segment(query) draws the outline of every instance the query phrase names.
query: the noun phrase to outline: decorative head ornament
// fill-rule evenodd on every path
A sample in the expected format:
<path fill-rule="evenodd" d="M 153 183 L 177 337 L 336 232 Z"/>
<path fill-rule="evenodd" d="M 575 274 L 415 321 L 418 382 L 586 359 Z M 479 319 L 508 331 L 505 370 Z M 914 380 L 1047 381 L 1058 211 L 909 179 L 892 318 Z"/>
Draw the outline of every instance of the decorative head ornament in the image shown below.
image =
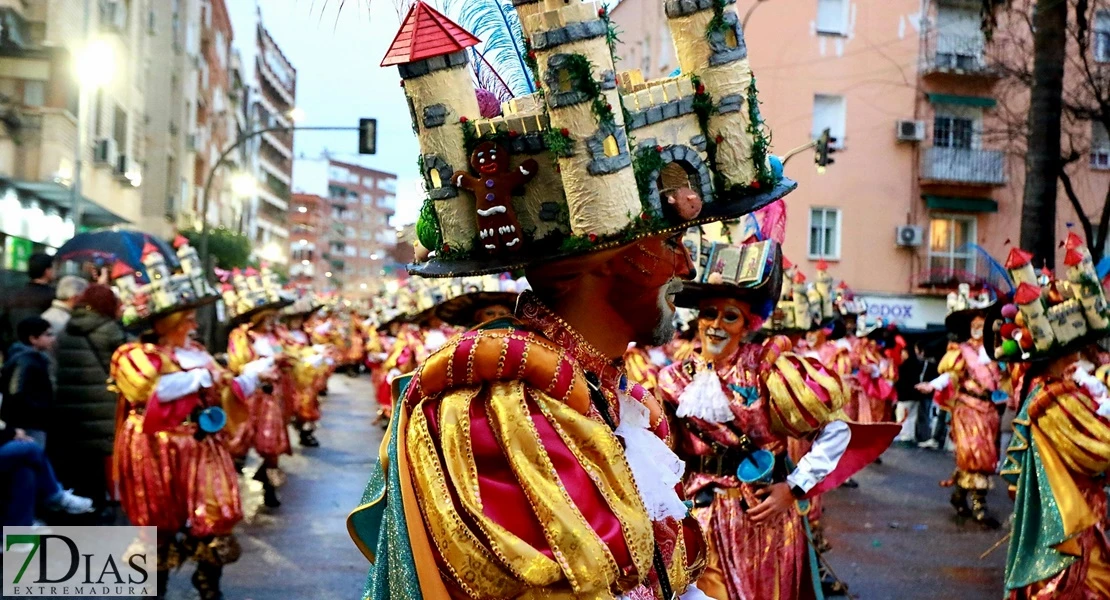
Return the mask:
<path fill-rule="evenodd" d="M 111 272 L 112 286 L 120 299 L 123 308 L 122 321 L 125 326 L 132 328 L 145 328 L 155 321 L 177 312 L 194 309 L 216 301 L 219 297 L 209 284 L 203 272 L 199 272 L 199 262 L 181 262 L 179 271 L 172 273 L 165 258 L 157 246 L 149 243 L 143 248 L 142 259 L 149 281 L 139 284 L 142 274 L 121 262 L 115 264 Z M 191 250 L 186 240 L 179 248 L 178 252 Z"/>
<path fill-rule="evenodd" d="M 251 268 L 241 271 L 237 269 L 232 271 L 230 286 L 226 283 L 222 289 L 222 295 L 233 326 L 252 321 L 256 315 L 266 312 L 279 311 L 293 304 L 295 300 L 291 293 L 283 289 L 276 274 L 264 266 L 261 271 Z"/>
<path fill-rule="evenodd" d="M 639 70 L 617 72 L 614 56 L 617 38 L 602 4 L 572 0 L 517 0 L 506 19 L 519 20 L 525 39 L 523 61 L 540 91 L 501 103 L 499 116 L 485 118 L 473 86 L 467 50 L 481 40 L 421 0 L 414 3 L 381 65 L 398 67 L 421 148 L 419 161 L 427 194 L 416 228 L 420 246 L 433 254 L 426 263 L 409 266 L 413 273 L 435 278 L 509 271 L 523 266 L 615 247 L 651 235 L 681 231 L 695 225 L 740 217 L 782 197 L 797 185 L 782 175 L 782 163 L 769 155 L 769 134 L 760 115 L 758 97 L 735 7 L 729 2 L 667 2 L 667 14 L 681 68 L 678 76 L 646 82 Z"/>
<path fill-rule="evenodd" d="M 712 241 L 692 228 L 686 237 L 685 242 L 695 260 L 697 275 L 693 281 L 685 283 L 675 300 L 677 306 L 688 308 L 697 308 L 700 301 L 707 298 L 734 297 L 747 303 L 751 309 L 751 327 L 758 330 L 771 315 L 782 288 L 782 260 L 780 246 L 772 240 L 754 241 L 738 244 L 721 241 Z"/>
<path fill-rule="evenodd" d="M 1022 361 L 1057 358 L 1110 335 L 1110 309 L 1086 244 L 1075 233 L 1069 233 L 1065 246 L 1066 281 L 1051 280 L 1046 287 L 1038 283 L 1029 253 L 1016 249 L 1011 251 L 1006 266 L 1017 287 L 1010 300 L 999 304 L 988 315 L 988 333 L 993 336 L 993 357 L 999 360 Z"/>

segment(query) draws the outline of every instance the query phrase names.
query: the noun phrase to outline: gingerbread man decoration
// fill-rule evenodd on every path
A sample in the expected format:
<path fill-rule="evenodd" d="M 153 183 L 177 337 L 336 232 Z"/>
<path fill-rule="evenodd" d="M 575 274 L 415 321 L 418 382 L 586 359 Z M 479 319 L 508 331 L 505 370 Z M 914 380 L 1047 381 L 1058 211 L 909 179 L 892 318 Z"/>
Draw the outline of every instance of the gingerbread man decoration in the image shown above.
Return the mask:
<path fill-rule="evenodd" d="M 529 182 L 535 175 L 538 169 L 538 163 L 530 158 L 515 169 L 510 168 L 509 151 L 494 142 L 488 141 L 477 145 L 471 156 L 470 165 L 479 176 L 475 177 L 464 171 L 457 171 L 452 178 L 456 186 L 470 190 L 475 196 L 480 243 L 489 254 L 518 251 L 523 244 L 519 225 L 511 200 L 513 190 Z"/>

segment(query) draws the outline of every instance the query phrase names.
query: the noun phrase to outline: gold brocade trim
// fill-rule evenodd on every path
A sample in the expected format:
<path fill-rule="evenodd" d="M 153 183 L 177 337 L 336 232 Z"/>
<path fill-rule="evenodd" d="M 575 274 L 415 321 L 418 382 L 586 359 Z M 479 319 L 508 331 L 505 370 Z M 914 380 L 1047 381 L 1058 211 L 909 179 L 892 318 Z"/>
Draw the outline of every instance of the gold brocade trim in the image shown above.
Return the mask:
<path fill-rule="evenodd" d="M 541 587 L 553 585 L 561 579 L 562 575 L 558 564 L 484 514 L 476 463 L 472 450 L 470 411 L 471 405 L 481 390 L 479 386 L 452 392 L 444 396 L 440 405 L 440 424 L 441 446 L 444 464 L 462 506 L 488 539 L 490 550 L 516 577 L 530 587 Z"/>
<path fill-rule="evenodd" d="M 560 483 L 559 476 L 539 437 L 525 401 L 523 382 L 500 382 L 489 385 L 488 410 L 493 430 L 522 489 L 528 497 L 534 513 L 544 531 L 545 537 L 569 584 L 576 593 L 585 594 L 608 590 L 619 576 L 619 570 L 610 551 L 586 520 Z"/>
<path fill-rule="evenodd" d="M 1106 471 L 1110 465 L 1110 427 L 1095 415 L 1093 406 L 1084 402 L 1082 398 L 1075 395 L 1068 394 L 1058 396 L 1054 399 L 1055 403 L 1045 408 L 1043 414 L 1037 419 L 1039 428 L 1059 451 L 1062 459 L 1070 468 L 1088 475 L 1095 475 Z M 1078 422 L 1082 429 L 1077 429 L 1071 419 Z"/>
<path fill-rule="evenodd" d="M 473 598 L 509 598 L 520 591 L 521 583 L 503 568 L 462 520 L 456 509 L 446 480 L 440 467 L 438 456 L 423 408 L 425 400 L 421 400 L 412 410 L 406 439 L 410 457 L 413 482 L 424 523 L 453 581 Z"/>
<path fill-rule="evenodd" d="M 1074 473 L 1065 468 L 1060 457 L 1052 443 L 1038 426 L 1034 425 L 1030 431 L 1041 459 L 1042 465 L 1058 508 L 1065 535 L 1071 538 L 1096 524 L 1100 518 L 1091 507 L 1076 482 Z M 1062 552 L 1076 554 L 1076 544 L 1067 545 L 1068 539 L 1056 547 Z"/>
<path fill-rule="evenodd" d="M 608 427 L 579 413 L 539 391 L 531 390 L 530 396 L 567 447 L 592 480 L 621 525 L 623 535 L 636 571 L 637 579 L 648 573 L 652 565 L 654 544 L 654 532 L 620 443 Z"/>
<path fill-rule="evenodd" d="M 987 490 L 991 489 L 991 481 L 988 475 L 981 473 L 968 472 L 957 470 L 954 473 L 953 478 L 955 485 L 966 490 Z"/>

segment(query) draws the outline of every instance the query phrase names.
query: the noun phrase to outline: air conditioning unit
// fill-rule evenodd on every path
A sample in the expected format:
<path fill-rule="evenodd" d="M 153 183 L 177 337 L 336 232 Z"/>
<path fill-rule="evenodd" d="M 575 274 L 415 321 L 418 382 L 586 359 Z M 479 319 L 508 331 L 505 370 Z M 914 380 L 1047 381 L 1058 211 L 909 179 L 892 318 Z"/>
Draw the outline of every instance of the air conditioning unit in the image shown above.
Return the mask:
<path fill-rule="evenodd" d="M 898 120 L 896 126 L 896 136 L 899 141 L 923 141 L 925 137 L 925 125 L 924 121 L 906 120 Z"/>
<path fill-rule="evenodd" d="M 922 227 L 918 226 L 900 226 L 896 228 L 896 244 L 900 247 L 918 247 L 922 245 L 924 241 L 924 232 Z"/>
<path fill-rule="evenodd" d="M 104 164 L 116 166 L 118 153 L 115 140 L 112 138 L 100 138 L 95 141 L 94 150 L 94 162 L 100 164 Z"/>
<path fill-rule="evenodd" d="M 130 158 L 126 155 L 121 153 L 118 156 L 114 166 L 113 174 L 120 179 L 126 179 L 127 175 L 131 170 L 132 167 Z"/>

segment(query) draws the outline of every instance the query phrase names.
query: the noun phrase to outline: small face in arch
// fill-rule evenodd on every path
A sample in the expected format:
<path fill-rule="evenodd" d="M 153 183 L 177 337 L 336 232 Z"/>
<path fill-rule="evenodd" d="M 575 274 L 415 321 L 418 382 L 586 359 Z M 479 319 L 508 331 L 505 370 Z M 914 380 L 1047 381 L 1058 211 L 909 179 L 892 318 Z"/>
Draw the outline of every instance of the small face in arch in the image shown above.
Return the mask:
<path fill-rule="evenodd" d="M 704 357 L 710 360 L 726 359 L 734 354 L 745 338 L 749 316 L 749 308 L 744 302 L 731 298 L 704 299 L 699 305 L 698 326 Z"/>
<path fill-rule="evenodd" d="M 493 175 L 509 172 L 509 153 L 493 142 L 483 142 L 474 151 L 471 158 L 471 166 L 478 172 L 483 175 Z"/>

